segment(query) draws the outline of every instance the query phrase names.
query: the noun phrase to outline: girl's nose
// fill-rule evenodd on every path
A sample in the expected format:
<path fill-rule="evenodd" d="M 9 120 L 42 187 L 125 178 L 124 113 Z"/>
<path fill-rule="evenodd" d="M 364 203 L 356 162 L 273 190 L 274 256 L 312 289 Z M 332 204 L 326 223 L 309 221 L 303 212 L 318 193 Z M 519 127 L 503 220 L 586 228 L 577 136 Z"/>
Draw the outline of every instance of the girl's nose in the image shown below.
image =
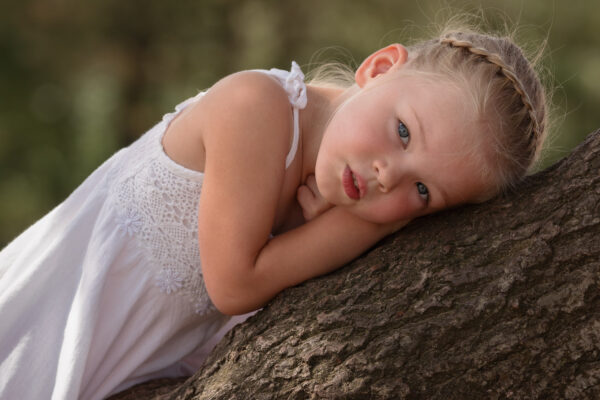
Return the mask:
<path fill-rule="evenodd" d="M 382 193 L 386 193 L 390 191 L 394 188 L 397 183 L 397 177 L 393 167 L 394 166 L 382 159 L 379 159 L 373 162 L 373 168 L 377 181 L 379 189 Z"/>

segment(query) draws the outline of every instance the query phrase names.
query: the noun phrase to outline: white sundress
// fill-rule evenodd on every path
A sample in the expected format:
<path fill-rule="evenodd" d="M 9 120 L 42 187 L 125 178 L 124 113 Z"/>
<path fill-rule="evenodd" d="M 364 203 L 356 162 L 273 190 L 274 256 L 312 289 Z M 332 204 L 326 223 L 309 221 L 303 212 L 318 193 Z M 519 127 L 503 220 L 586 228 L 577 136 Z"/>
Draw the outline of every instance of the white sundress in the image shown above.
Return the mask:
<path fill-rule="evenodd" d="M 0 399 L 101 399 L 151 378 L 183 376 L 193 373 L 223 332 L 229 318 L 216 310 L 207 294 L 201 272 L 197 238 L 198 202 L 202 187 L 203 173 L 187 169 L 171 160 L 162 149 L 161 139 L 169 124 L 182 110 L 202 96 L 204 92 L 185 101 L 130 146 L 116 153 L 96 170 L 62 203 L 20 235 L 0 252 Z M 299 137 L 298 110 L 304 108 L 307 100 L 303 74 L 295 61 L 290 72 L 276 69 L 261 70 L 279 81 L 287 92 L 294 114 L 293 144 L 286 160 L 286 169 L 295 156 Z"/>

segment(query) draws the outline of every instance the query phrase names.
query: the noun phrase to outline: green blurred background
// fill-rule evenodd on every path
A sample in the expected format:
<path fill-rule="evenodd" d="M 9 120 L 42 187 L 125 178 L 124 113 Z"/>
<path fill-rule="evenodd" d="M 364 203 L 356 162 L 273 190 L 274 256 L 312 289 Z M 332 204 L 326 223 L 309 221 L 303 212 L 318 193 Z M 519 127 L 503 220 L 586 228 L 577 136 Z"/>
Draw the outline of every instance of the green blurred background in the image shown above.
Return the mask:
<path fill-rule="evenodd" d="M 556 135 L 546 165 L 565 155 L 589 133 L 600 126 L 600 2 L 579 0 L 427 1 L 403 0 L 344 1 L 339 0 L 268 1 L 184 0 L 173 2 L 162 0 L 30 0 L 3 4 L 0 25 L 0 247 L 61 201 L 96 167 L 117 149 L 130 143 L 154 124 L 177 103 L 209 86 L 222 76 L 241 69 L 278 67 L 289 70 L 290 61 L 295 60 L 306 69 L 311 63 L 333 59 L 357 63 L 376 48 L 395 41 L 408 43 L 413 36 L 426 37 L 432 22 L 438 22 L 453 11 L 480 12 L 487 18 L 490 27 L 519 25 L 521 42 L 534 49 L 548 39 L 543 65 L 548 71 L 554 88 L 555 118 L 553 129 Z"/>

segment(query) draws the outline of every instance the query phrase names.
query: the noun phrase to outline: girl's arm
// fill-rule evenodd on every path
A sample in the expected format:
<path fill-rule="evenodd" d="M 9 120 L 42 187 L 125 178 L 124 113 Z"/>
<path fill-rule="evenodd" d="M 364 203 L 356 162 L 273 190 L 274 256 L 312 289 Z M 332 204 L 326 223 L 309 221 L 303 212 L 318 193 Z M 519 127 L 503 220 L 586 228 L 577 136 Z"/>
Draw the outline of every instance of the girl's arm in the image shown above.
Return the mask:
<path fill-rule="evenodd" d="M 370 223 L 337 208 L 333 208 L 306 224 L 271 239 L 270 235 L 285 176 L 285 158 L 290 146 L 292 133 L 292 111 L 285 92 L 280 85 L 267 75 L 257 72 L 247 72 L 234 75 L 219 82 L 201 99 L 196 110 L 198 121 L 197 128 L 201 129 L 206 153 L 203 188 L 199 206 L 199 244 L 204 280 L 211 299 L 218 309 L 227 314 L 238 314 L 259 308 L 284 289 L 337 268 L 360 254 L 389 232 L 390 227 Z"/>

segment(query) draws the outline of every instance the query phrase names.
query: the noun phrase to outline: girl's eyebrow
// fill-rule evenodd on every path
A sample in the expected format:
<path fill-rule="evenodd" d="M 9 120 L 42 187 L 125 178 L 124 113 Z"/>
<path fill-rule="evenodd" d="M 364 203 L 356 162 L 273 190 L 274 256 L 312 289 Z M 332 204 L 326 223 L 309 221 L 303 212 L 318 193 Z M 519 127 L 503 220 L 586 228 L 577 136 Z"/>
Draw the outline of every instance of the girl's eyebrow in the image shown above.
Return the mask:
<path fill-rule="evenodd" d="M 412 114 L 414 121 L 415 121 L 419 131 L 420 140 L 421 140 L 423 148 L 426 149 L 426 132 L 414 108 L 411 106 L 409 108 Z M 448 208 L 448 195 L 441 185 L 435 184 L 434 186 L 436 190 L 440 195 L 443 202 L 443 208 Z"/>
<path fill-rule="evenodd" d="M 413 118 L 416 122 L 416 124 L 418 128 L 420 136 L 420 138 L 419 138 L 422 143 L 423 147 L 426 148 L 426 136 L 425 131 L 421 122 L 414 108 L 411 106 L 409 108 L 412 114 Z"/>

